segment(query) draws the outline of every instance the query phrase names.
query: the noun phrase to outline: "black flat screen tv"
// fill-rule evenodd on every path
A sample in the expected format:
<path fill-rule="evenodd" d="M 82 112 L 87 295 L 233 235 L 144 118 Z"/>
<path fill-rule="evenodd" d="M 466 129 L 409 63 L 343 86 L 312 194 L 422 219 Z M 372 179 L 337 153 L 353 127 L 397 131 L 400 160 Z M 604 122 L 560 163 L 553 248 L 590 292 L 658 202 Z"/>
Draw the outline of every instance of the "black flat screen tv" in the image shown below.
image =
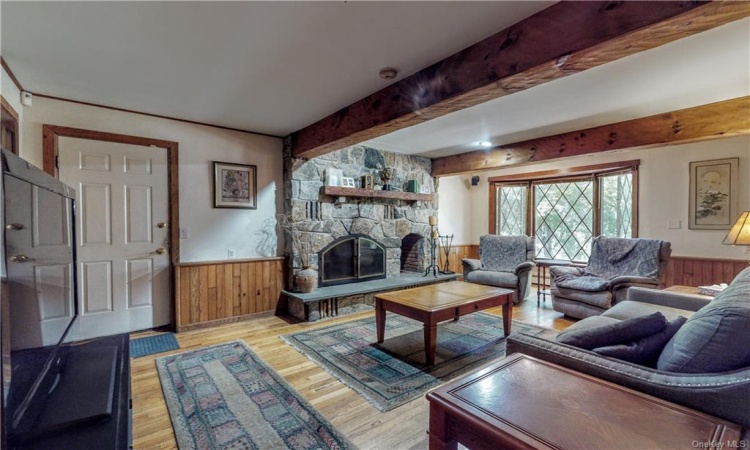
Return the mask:
<path fill-rule="evenodd" d="M 4 253 L 0 267 L 3 278 L 3 301 L 0 311 L 2 318 L 3 377 L 2 420 L 5 448 L 23 448 L 36 438 L 86 422 L 103 418 L 111 414 L 117 351 L 113 347 L 77 352 L 74 340 L 77 316 L 77 295 L 75 228 L 75 194 L 72 189 L 4 149 L 2 159 L 2 241 Z"/>

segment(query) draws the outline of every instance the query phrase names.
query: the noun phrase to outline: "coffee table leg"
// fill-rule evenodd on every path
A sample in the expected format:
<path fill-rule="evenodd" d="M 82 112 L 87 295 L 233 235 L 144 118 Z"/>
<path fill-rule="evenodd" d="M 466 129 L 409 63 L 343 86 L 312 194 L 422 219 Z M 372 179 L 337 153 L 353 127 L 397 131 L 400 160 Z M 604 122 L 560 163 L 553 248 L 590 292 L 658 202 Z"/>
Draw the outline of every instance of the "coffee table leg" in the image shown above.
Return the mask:
<path fill-rule="evenodd" d="M 384 342 L 385 320 L 385 312 L 382 300 L 376 297 L 376 305 L 375 309 L 376 315 L 376 322 L 377 342 L 380 343 Z"/>
<path fill-rule="evenodd" d="M 424 337 L 426 357 L 426 364 L 429 366 L 434 365 L 435 360 L 436 346 L 436 338 L 437 326 L 426 323 L 424 325 Z"/>
<path fill-rule="evenodd" d="M 512 315 L 512 309 L 513 305 L 510 297 L 508 296 L 506 299 L 506 303 L 504 303 L 502 307 L 503 311 L 503 321 L 504 335 L 507 336 L 511 333 Z"/>

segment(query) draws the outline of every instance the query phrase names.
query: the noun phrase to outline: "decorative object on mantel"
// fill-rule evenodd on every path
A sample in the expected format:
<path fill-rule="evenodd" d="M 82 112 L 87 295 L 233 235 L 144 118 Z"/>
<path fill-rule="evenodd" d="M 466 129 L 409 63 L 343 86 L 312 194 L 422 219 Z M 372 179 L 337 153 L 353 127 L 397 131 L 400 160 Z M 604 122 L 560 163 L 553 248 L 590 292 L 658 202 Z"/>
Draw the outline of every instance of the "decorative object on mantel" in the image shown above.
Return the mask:
<path fill-rule="evenodd" d="M 384 184 L 382 190 L 387 191 L 392 190 L 391 181 L 393 178 L 393 169 L 389 167 L 385 167 L 380 173 L 380 176 Z"/>
<path fill-rule="evenodd" d="M 407 180 L 407 184 L 406 191 L 415 193 L 420 192 L 420 186 L 418 180 L 414 179 Z"/>
<path fill-rule="evenodd" d="M 372 190 L 374 187 L 374 180 L 372 175 L 362 175 L 361 178 L 361 186 L 363 189 Z"/>
<path fill-rule="evenodd" d="M 256 165 L 250 165 L 220 162 L 213 162 L 214 168 L 214 208 L 257 209 L 257 183 L 256 179 L 257 169 Z"/>
<path fill-rule="evenodd" d="M 436 258 L 436 250 L 438 239 L 438 232 L 435 227 L 437 224 L 437 216 L 429 216 L 430 234 L 430 264 L 425 271 L 424 276 L 427 276 L 432 270 L 433 276 L 437 278 L 438 270 Z"/>
<path fill-rule="evenodd" d="M 325 171 L 325 186 L 340 186 L 343 175 L 343 171 L 341 169 L 333 168 L 328 167 Z"/>
<path fill-rule="evenodd" d="M 438 235 L 439 243 L 440 248 L 443 250 L 445 257 L 444 265 L 443 266 L 443 270 L 440 270 L 440 274 L 445 275 L 456 273 L 450 270 L 450 263 L 449 258 L 453 241 L 454 235 L 452 234 L 450 235 L 446 235 L 444 236 Z"/>
<path fill-rule="evenodd" d="M 725 237 L 722 243 L 725 245 L 729 245 L 750 246 L 750 211 L 744 211 Z"/>
<path fill-rule="evenodd" d="M 738 172 L 739 158 L 729 158 L 725 159 L 690 162 L 689 187 L 689 206 L 688 229 L 730 229 L 732 225 L 731 219 L 736 215 L 738 195 Z"/>
<path fill-rule="evenodd" d="M 350 177 L 342 177 L 341 180 L 341 186 L 344 187 L 351 188 L 355 188 L 354 178 Z"/>

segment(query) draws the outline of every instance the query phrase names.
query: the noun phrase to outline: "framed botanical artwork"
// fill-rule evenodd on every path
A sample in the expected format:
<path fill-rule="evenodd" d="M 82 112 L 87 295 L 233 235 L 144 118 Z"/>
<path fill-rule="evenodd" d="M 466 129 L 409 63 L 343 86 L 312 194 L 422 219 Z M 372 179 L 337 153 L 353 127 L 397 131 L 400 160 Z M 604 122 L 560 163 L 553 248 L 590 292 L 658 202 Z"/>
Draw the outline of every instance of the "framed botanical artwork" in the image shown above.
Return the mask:
<path fill-rule="evenodd" d="M 688 229 L 725 230 L 731 228 L 737 215 L 738 187 L 738 173 L 739 157 L 713 160 L 690 162 L 689 187 L 689 216 Z"/>
<path fill-rule="evenodd" d="M 249 165 L 221 162 L 214 162 L 214 208 L 234 208 L 257 209 L 257 169 L 255 165 Z"/>

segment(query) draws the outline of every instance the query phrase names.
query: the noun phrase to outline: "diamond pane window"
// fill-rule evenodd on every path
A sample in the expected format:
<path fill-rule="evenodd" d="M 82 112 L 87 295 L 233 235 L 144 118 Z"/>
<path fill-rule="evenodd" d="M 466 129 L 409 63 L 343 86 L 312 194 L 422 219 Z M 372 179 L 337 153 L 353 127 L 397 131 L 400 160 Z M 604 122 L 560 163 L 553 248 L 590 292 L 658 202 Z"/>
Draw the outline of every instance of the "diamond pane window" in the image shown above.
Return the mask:
<path fill-rule="evenodd" d="M 534 183 L 534 211 L 537 258 L 567 259 L 577 261 L 586 261 L 589 257 L 593 232 L 593 200 L 594 194 L 593 183 L 591 179 L 566 182 L 542 183 Z"/>
<path fill-rule="evenodd" d="M 601 224 L 601 235 L 612 237 L 628 238 L 632 237 L 632 175 L 629 171 L 628 173 L 620 173 L 601 177 L 600 192 Z"/>
<path fill-rule="evenodd" d="M 526 234 L 526 218 L 527 196 L 527 189 L 526 185 L 502 185 L 497 187 L 497 210 L 496 233 L 500 235 L 513 236 Z"/>

